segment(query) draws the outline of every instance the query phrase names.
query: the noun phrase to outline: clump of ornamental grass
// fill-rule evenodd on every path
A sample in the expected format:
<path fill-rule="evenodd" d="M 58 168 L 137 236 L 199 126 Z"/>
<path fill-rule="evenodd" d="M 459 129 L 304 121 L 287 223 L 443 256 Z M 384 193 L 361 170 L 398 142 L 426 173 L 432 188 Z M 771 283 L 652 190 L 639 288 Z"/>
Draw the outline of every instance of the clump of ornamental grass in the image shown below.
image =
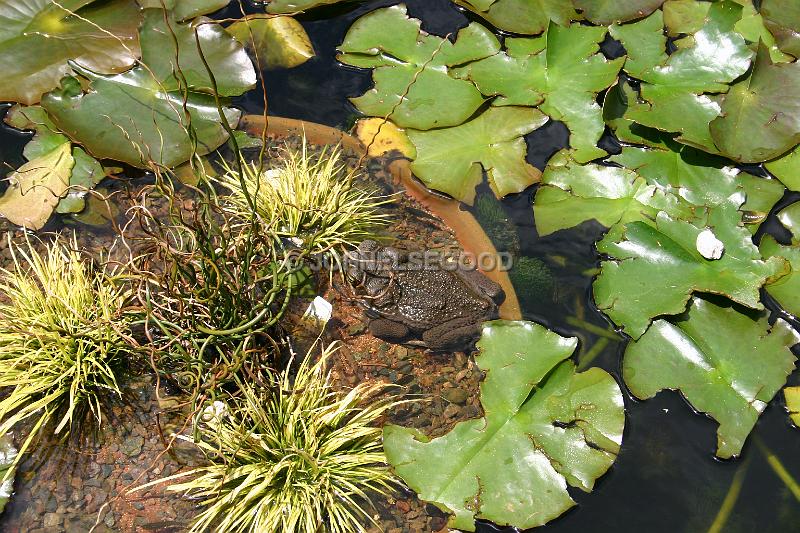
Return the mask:
<path fill-rule="evenodd" d="M 96 269 L 82 257 L 74 239 L 66 244 L 56 238 L 41 254 L 29 243 L 26 247 L 9 244 L 14 258 L 10 268 L 0 270 L 0 289 L 4 297 L 0 307 L 0 388 L 9 392 L 0 401 L 0 436 L 7 435 L 19 422 L 30 422 L 30 432 L 20 447 L 16 463 L 46 427 L 65 435 L 89 413 L 101 423 L 103 403 L 111 396 L 121 396 L 117 378 L 131 350 L 128 333 L 129 320 L 124 311 L 130 290 L 119 284 L 103 269 Z"/>
<path fill-rule="evenodd" d="M 190 531 L 262 532 L 275 531 L 314 533 L 325 531 L 340 533 L 363 531 L 362 520 L 370 517 L 364 508 L 371 494 L 389 492 L 396 483 L 387 466 L 381 443 L 381 429 L 374 422 L 397 402 L 390 399 L 375 399 L 390 385 L 362 383 L 343 395 L 332 390 L 326 362 L 335 349 L 328 347 L 316 364 L 306 358 L 292 379 L 288 371 L 273 375 L 274 385 L 259 391 L 241 383 L 241 392 L 228 398 L 224 409 L 215 404 L 215 415 L 200 425 L 202 437 L 198 444 L 206 454 L 210 464 L 160 481 L 173 481 L 187 476 L 192 479 L 167 488 L 198 499 L 204 509 L 195 519 Z"/>
<path fill-rule="evenodd" d="M 305 140 L 301 151 L 285 148 L 282 166 L 267 171 L 259 162 L 242 162 L 235 171 L 229 168 L 218 180 L 231 193 L 226 199 L 227 207 L 245 219 L 259 216 L 263 224 L 273 228 L 276 236 L 312 254 L 328 255 L 337 264 L 343 250 L 375 235 L 376 230 L 387 223 L 387 215 L 380 210 L 389 200 L 373 191 L 356 187 L 358 171 L 348 168 L 338 147 L 331 149 L 325 148 L 317 155 L 309 154 Z"/>
<path fill-rule="evenodd" d="M 137 214 L 139 224 L 146 234 L 145 247 L 134 263 L 137 276 L 138 325 L 143 329 L 153 369 L 191 394 L 194 403 L 203 403 L 201 398 L 224 386 L 233 385 L 237 375 L 256 380 L 262 368 L 274 365 L 275 343 L 272 335 L 294 292 L 295 274 L 303 265 L 303 256 L 289 256 L 274 247 L 275 239 L 271 227 L 241 218 L 221 208 L 219 199 L 206 176 L 201 176 L 201 182 L 192 190 L 194 209 L 186 210 L 170 180 L 160 180 L 154 190 L 156 198 L 165 198 L 169 205 L 160 211 L 152 210 L 147 194 Z"/>

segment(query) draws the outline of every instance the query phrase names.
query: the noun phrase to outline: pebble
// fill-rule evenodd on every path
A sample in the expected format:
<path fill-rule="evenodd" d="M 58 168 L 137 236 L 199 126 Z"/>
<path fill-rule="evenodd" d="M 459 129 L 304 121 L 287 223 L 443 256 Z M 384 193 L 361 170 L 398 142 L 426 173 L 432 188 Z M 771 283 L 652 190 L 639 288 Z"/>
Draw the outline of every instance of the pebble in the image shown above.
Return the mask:
<path fill-rule="evenodd" d="M 466 391 L 460 388 L 453 388 L 451 389 L 447 389 L 442 392 L 442 396 L 449 402 L 452 404 L 457 404 L 461 405 L 465 404 L 468 398 L 468 395 Z"/>
<path fill-rule="evenodd" d="M 130 457 L 134 457 L 140 455 L 144 444 L 144 438 L 140 436 L 136 435 L 132 435 L 124 440 L 120 448 L 121 452 Z"/>

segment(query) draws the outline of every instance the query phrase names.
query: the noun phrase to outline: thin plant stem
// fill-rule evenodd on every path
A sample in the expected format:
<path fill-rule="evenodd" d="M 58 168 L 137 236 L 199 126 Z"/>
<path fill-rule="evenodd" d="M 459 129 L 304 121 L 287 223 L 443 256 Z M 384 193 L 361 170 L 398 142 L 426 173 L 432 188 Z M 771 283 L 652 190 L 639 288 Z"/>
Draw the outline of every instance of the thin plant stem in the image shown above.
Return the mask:
<path fill-rule="evenodd" d="M 581 370 L 589 366 L 592 361 L 606 348 L 611 341 L 606 337 L 602 337 L 579 359 L 578 370 Z"/>
<path fill-rule="evenodd" d="M 749 464 L 749 460 L 745 460 L 737 470 L 720 508 L 714 520 L 708 530 L 708 533 L 721 533 L 727 522 L 734 508 L 740 494 L 743 483 Z"/>
<path fill-rule="evenodd" d="M 612 330 L 602 328 L 589 322 L 576 317 L 568 317 L 566 320 L 568 324 L 582 329 L 588 332 L 617 342 L 622 340 L 619 334 L 618 334 Z"/>
<path fill-rule="evenodd" d="M 800 502 L 800 485 L 791 475 L 780 460 L 766 445 L 760 437 L 756 435 L 754 438 L 755 443 L 764 456 L 769 465 L 775 473 L 792 493 L 798 502 Z"/>

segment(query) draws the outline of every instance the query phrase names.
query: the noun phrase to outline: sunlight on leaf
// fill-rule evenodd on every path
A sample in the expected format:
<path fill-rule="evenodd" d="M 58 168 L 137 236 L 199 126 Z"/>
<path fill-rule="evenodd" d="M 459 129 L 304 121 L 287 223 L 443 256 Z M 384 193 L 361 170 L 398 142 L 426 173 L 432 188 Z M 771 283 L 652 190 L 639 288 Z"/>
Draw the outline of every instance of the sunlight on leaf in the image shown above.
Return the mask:
<path fill-rule="evenodd" d="M 784 393 L 786 405 L 786 409 L 793 423 L 796 427 L 800 427 L 800 386 L 796 386 L 792 387 L 787 387 L 784 389 Z"/>
<path fill-rule="evenodd" d="M 573 0 L 574 5 L 583 12 L 584 16 L 589 20 L 597 24 L 604 25 L 629 21 L 641 18 L 650 14 L 663 4 L 665 0 Z"/>
<path fill-rule="evenodd" d="M 484 170 L 491 188 L 498 197 L 521 191 L 540 179 L 540 172 L 525 161 L 527 146 L 523 136 L 547 123 L 547 117 L 534 108 L 508 106 L 504 107 L 492 107 L 474 119 L 459 126 L 428 131 L 407 130 L 406 133 L 416 149 L 416 157 L 410 166 L 413 173 L 429 187 L 435 190 L 444 192 L 463 202 L 471 203 L 475 195 L 475 187 L 481 182 Z"/>
<path fill-rule="evenodd" d="M 267 0 L 266 10 L 269 14 L 292 14 L 297 12 L 304 11 L 319 6 L 350 2 L 356 3 L 360 0 Z"/>
<path fill-rule="evenodd" d="M 62 196 L 66 195 L 69 185 L 69 178 L 74 164 L 69 141 L 59 147 L 40 157 L 26 163 L 8 176 L 9 187 L 0 199 L 0 214 L 13 223 L 36 231 L 45 225 Z"/>
<path fill-rule="evenodd" d="M 767 280 L 786 273 L 787 265 L 778 257 L 763 261 L 758 250 L 752 243 L 749 232 L 737 224 L 741 216 L 736 202 L 732 200 L 729 204 L 719 206 L 710 212 L 708 220 L 691 222 L 672 218 L 665 213 L 659 213 L 653 223 L 637 222 L 614 226 L 597 245 L 597 251 L 612 258 L 601 263 L 601 271 L 593 285 L 595 304 L 627 333 L 635 339 L 644 333 L 652 319 L 658 316 L 682 313 L 693 292 L 707 292 L 724 295 L 741 304 L 754 309 L 763 309 L 759 296 L 759 290 Z M 725 246 L 721 259 L 711 260 L 703 256 L 698 246 L 698 235 L 708 228 L 712 229 L 715 237 Z"/>
<path fill-rule="evenodd" d="M 589 493 L 597 480 L 612 465 L 620 449 L 624 423 L 623 398 L 618 385 L 608 373 L 598 367 L 579 374 L 568 359 L 577 346 L 577 339 L 562 337 L 537 324 L 525 322 L 494 321 L 484 326 L 475 361 L 487 376 L 481 384 L 481 402 L 485 414 L 483 418 L 459 423 L 446 435 L 432 440 L 415 429 L 389 425 L 384 428 L 384 445 L 387 457 L 397 473 L 420 497 L 453 514 L 448 526 L 467 531 L 475 531 L 475 518 L 490 520 L 499 525 L 509 524 L 524 529 L 541 525 L 557 517 L 575 504 L 567 490 L 567 484 Z"/>
<path fill-rule="evenodd" d="M 599 52 L 599 44 L 606 36 L 606 29 L 575 25 L 565 28 L 552 24 L 546 35 L 535 39 L 506 39 L 507 51 L 473 63 L 455 71 L 456 75 L 473 81 L 485 96 L 499 96 L 492 105 L 538 105 L 540 110 L 554 119 L 563 121 L 571 131 L 570 144 L 575 150 L 572 158 L 581 163 L 605 156 L 606 152 L 596 146 L 604 130 L 601 109 L 595 100 L 597 94 L 615 81 L 624 59 L 608 61 Z"/>
<path fill-rule="evenodd" d="M 693 408 L 712 417 L 719 423 L 716 455 L 722 459 L 739 455 L 745 440 L 769 402 L 784 384 L 795 365 L 795 357 L 789 348 L 800 340 L 796 332 L 780 318 L 770 327 L 765 313 L 753 316 L 739 312 L 733 306 L 721 307 L 697 297 L 691 303 L 688 313 L 674 319 L 656 321 L 640 340 L 628 344 L 623 361 L 623 376 L 632 393 L 640 399 L 649 399 L 663 389 L 679 390 Z"/>

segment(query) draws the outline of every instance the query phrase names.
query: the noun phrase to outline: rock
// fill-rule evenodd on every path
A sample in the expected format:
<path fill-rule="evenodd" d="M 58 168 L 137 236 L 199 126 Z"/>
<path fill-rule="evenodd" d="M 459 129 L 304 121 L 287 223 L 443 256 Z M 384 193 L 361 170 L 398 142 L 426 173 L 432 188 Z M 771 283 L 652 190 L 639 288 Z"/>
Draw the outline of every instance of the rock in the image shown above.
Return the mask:
<path fill-rule="evenodd" d="M 120 447 L 120 451 L 129 457 L 133 457 L 137 456 L 141 453 L 144 442 L 143 437 L 137 435 L 133 435 L 126 438 L 123 442 Z"/>
<path fill-rule="evenodd" d="M 442 391 L 442 395 L 449 403 L 461 405 L 465 404 L 468 398 L 467 392 L 460 388 L 454 388 Z"/>
<path fill-rule="evenodd" d="M 43 520 L 43 525 L 45 529 L 52 529 L 60 527 L 62 523 L 62 516 L 56 513 L 45 513 Z"/>

